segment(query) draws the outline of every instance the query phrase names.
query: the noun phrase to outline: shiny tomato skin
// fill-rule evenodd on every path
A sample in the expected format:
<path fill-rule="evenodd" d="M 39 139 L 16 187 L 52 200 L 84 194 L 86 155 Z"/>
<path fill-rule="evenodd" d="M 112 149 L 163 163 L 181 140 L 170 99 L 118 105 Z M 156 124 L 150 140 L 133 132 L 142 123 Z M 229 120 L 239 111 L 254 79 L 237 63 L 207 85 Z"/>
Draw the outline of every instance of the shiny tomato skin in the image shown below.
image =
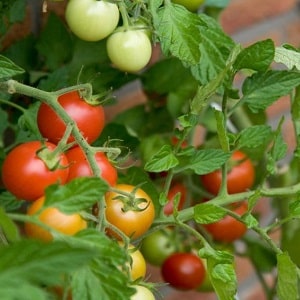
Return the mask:
<path fill-rule="evenodd" d="M 69 162 L 69 175 L 67 181 L 68 182 L 75 178 L 79 177 L 88 176 L 92 176 L 92 171 L 86 158 L 84 153 L 80 147 L 74 147 L 66 152 L 66 156 Z M 106 156 L 103 152 L 98 152 L 94 155 L 98 166 L 101 171 L 101 176 L 108 184 L 112 186 L 116 185 L 118 177 L 117 170 L 110 162 Z"/>
<path fill-rule="evenodd" d="M 51 171 L 45 164 L 35 153 L 43 147 L 43 143 L 39 141 L 31 141 L 19 145 L 9 152 L 3 163 L 2 170 L 2 178 L 5 188 L 18 198 L 29 201 L 33 201 L 42 196 L 49 185 L 57 183 L 64 184 L 66 181 L 69 173 L 68 166 L 68 161 L 64 153 L 60 154 L 60 167 L 55 170 Z M 44 142 L 45 146 L 50 150 L 54 150 L 57 146 L 49 142 Z"/>
<path fill-rule="evenodd" d="M 255 170 L 253 164 L 249 158 L 243 152 L 239 151 L 234 151 L 230 159 L 229 165 L 229 169 L 227 175 L 227 189 L 229 194 L 233 194 L 243 192 L 252 187 L 254 183 L 255 177 Z M 216 171 L 201 176 L 200 179 L 202 183 L 206 190 L 214 195 L 217 195 L 221 186 L 222 176 L 221 170 L 216 170 Z M 230 170 L 230 163 L 234 164 Z M 239 163 L 237 162 L 242 161 Z"/>
<path fill-rule="evenodd" d="M 119 18 L 119 12 L 117 4 L 108 1 L 86 0 L 70 0 L 67 5 L 65 13 L 66 21 L 69 27 L 74 34 L 83 40 L 92 42 L 101 40 L 105 38 L 112 33 L 118 24 Z"/>
<path fill-rule="evenodd" d="M 140 188 L 138 188 L 135 193 L 135 199 L 140 199 L 142 198 L 146 200 L 146 202 L 142 202 L 138 204 L 138 210 L 124 210 L 125 207 L 123 201 L 118 198 L 123 196 L 119 193 L 114 191 L 109 192 L 105 195 L 106 207 L 106 220 L 116 227 L 133 240 L 139 237 L 145 233 L 149 229 L 153 222 L 155 215 L 155 210 L 154 205 L 151 198 Z M 129 193 L 133 192 L 136 187 L 132 185 L 126 184 L 117 184 L 114 189 Z M 108 234 L 113 235 L 118 238 L 120 238 L 119 236 L 110 231 L 109 230 Z"/>
<path fill-rule="evenodd" d="M 166 259 L 161 267 L 161 271 L 164 281 L 168 283 L 173 287 L 180 290 L 188 290 L 197 289 L 201 285 L 204 280 L 206 271 L 205 272 L 205 267 L 202 261 L 198 256 L 193 253 L 178 252 L 171 255 Z"/>
<path fill-rule="evenodd" d="M 133 30 L 122 30 L 121 28 L 108 37 L 106 46 L 107 48 L 107 53 L 113 65 L 123 71 L 128 72 L 137 72 L 143 69 L 147 65 L 151 58 L 152 54 L 152 45 L 150 40 L 146 33 L 142 30 L 135 29 Z"/>
<path fill-rule="evenodd" d="M 72 214 L 67 214 L 63 213 L 54 207 L 46 207 L 39 215 L 39 220 L 43 223 L 56 230 L 64 234 L 69 235 L 73 235 L 87 227 L 87 223 L 78 213 Z M 25 233 L 28 237 L 34 238 L 48 242 L 54 238 L 51 233 L 45 229 L 35 224 L 31 223 L 25 223 L 24 227 Z M 43 206 L 45 199 L 43 196 L 32 203 L 29 207 L 27 211 L 27 215 L 33 215 L 40 210 Z"/>
<path fill-rule="evenodd" d="M 197 11 L 197 10 L 200 6 L 205 0 L 173 0 L 171 1 L 177 4 L 180 4 L 184 6 L 189 10 L 193 12 Z"/>
<path fill-rule="evenodd" d="M 99 105 L 94 106 L 87 103 L 80 95 L 78 91 L 72 91 L 58 97 L 58 102 L 64 109 L 69 116 L 74 120 L 85 139 L 91 144 L 100 136 L 105 124 L 105 115 L 103 107 Z M 43 102 L 39 108 L 37 115 L 37 121 L 38 127 L 43 137 L 44 137 L 49 141 L 56 144 L 61 140 L 66 129 L 66 126 L 53 109 Z M 70 135 L 68 142 L 74 141 L 74 137 Z"/>
<path fill-rule="evenodd" d="M 246 233 L 247 229 L 246 225 L 243 223 L 228 215 L 227 214 L 224 218 L 216 222 L 204 225 L 205 229 L 211 234 L 214 240 L 225 243 L 230 243 L 242 237 Z M 234 209 L 233 211 L 239 215 L 243 215 L 247 210 L 247 203 L 243 202 Z"/>
<path fill-rule="evenodd" d="M 164 214 L 166 215 L 170 215 L 173 213 L 174 207 L 174 199 L 177 194 L 180 193 L 180 197 L 177 209 L 180 210 L 184 207 L 185 201 L 186 203 L 187 191 L 185 186 L 183 183 L 177 182 L 172 185 L 167 195 L 168 201 L 165 205 L 164 208 Z"/>

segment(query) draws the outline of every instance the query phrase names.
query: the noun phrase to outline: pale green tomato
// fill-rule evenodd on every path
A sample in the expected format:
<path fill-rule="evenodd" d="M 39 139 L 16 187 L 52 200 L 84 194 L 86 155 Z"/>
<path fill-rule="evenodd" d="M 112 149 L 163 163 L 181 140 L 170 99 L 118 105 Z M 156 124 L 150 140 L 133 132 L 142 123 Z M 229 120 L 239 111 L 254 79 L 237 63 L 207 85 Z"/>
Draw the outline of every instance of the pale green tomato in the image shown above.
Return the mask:
<path fill-rule="evenodd" d="M 193 12 L 195 12 L 205 0 L 172 0 L 173 3 L 180 4 L 184 6 L 189 10 Z"/>
<path fill-rule="evenodd" d="M 105 38 L 112 33 L 118 24 L 119 18 L 120 13 L 117 5 L 109 2 L 104 1 L 90 0 L 70 0 L 67 5 L 66 9 L 65 14 L 66 21 L 71 31 L 77 36 L 81 39 L 87 41 L 98 41 Z"/>
<path fill-rule="evenodd" d="M 155 300 L 155 298 L 152 292 L 147 288 L 143 286 L 139 285 L 134 285 L 136 286 L 132 286 L 136 289 L 136 293 L 135 294 L 131 296 L 130 300 Z"/>
<path fill-rule="evenodd" d="M 109 36 L 106 43 L 107 49 L 107 53 L 112 63 L 118 68 L 123 71 L 128 72 L 137 72 L 144 68 L 148 63 L 151 57 L 152 53 L 152 45 L 150 40 L 146 33 L 142 30 L 121 30 L 116 32 Z"/>

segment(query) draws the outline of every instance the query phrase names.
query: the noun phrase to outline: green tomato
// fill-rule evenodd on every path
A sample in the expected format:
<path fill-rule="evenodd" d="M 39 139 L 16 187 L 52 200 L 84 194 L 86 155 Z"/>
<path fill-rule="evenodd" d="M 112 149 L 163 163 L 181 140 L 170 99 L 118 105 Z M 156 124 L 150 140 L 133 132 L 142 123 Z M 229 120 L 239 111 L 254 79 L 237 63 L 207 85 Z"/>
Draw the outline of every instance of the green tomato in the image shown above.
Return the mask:
<path fill-rule="evenodd" d="M 136 289 L 136 293 L 135 294 L 131 296 L 130 300 L 155 300 L 155 298 L 153 294 L 149 289 L 144 286 L 139 285 L 135 285 L 132 287 Z"/>
<path fill-rule="evenodd" d="M 151 57 L 152 53 L 152 45 L 150 40 L 145 31 L 141 30 L 124 30 L 120 29 L 108 37 L 107 42 L 107 53 L 112 63 L 118 68 L 123 71 L 128 72 L 137 72 L 144 68 L 148 63 Z"/>
<path fill-rule="evenodd" d="M 179 4 L 184 6 L 185 7 L 189 10 L 193 12 L 197 11 L 197 10 L 204 1 L 205 0 L 172 0 L 173 3 Z"/>
<path fill-rule="evenodd" d="M 81 39 L 87 41 L 98 41 L 105 38 L 112 33 L 117 26 L 119 21 L 119 17 L 120 13 L 117 5 L 103 0 L 102 1 L 92 0 L 70 0 L 67 5 L 65 13 L 66 22 L 73 33 Z"/>
<path fill-rule="evenodd" d="M 144 257 L 147 262 L 155 266 L 161 266 L 167 257 L 176 252 L 177 250 L 176 244 L 172 240 L 170 237 L 171 231 L 169 230 L 165 230 L 161 231 L 156 231 L 152 233 L 144 238 L 141 244 L 140 250 Z"/>

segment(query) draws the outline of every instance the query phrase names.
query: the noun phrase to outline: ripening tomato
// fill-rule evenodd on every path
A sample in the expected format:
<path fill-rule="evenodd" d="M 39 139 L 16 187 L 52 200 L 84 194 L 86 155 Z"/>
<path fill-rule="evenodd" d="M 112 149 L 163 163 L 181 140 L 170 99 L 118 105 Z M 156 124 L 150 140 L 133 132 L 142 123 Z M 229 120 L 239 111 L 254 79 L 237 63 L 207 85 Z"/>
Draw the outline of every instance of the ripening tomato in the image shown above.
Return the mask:
<path fill-rule="evenodd" d="M 175 242 L 171 237 L 172 233 L 171 229 L 167 228 L 165 229 L 156 231 L 144 237 L 141 244 L 140 250 L 144 257 L 147 262 L 155 266 L 161 266 L 166 258 L 177 251 L 177 246 Z"/>
<path fill-rule="evenodd" d="M 184 6 L 189 10 L 193 12 L 197 11 L 197 10 L 204 1 L 205 0 L 173 0 L 171 1 L 177 4 L 180 4 Z"/>
<path fill-rule="evenodd" d="M 128 72 L 138 72 L 146 66 L 150 60 L 152 53 L 152 45 L 150 40 L 146 33 L 142 30 L 137 29 L 127 30 L 123 30 L 119 29 L 107 39 L 107 53 L 112 63 L 118 68 L 123 71 Z"/>
<path fill-rule="evenodd" d="M 73 33 L 81 39 L 87 41 L 98 41 L 105 38 L 114 31 L 118 24 L 119 18 L 119 12 L 117 4 L 104 0 L 100 1 L 96 0 L 69 0 L 66 8 L 65 15 L 66 21 L 69 27 Z"/>
<path fill-rule="evenodd" d="M 64 109 L 69 116 L 74 120 L 85 139 L 91 144 L 100 136 L 105 124 L 105 116 L 103 107 L 99 104 L 94 106 L 87 103 L 80 95 L 78 91 L 72 91 L 58 97 L 58 102 Z M 44 137 L 49 141 L 56 144 L 60 141 L 63 136 L 66 129 L 66 126 L 53 109 L 46 104 L 42 102 L 37 114 L 37 121 L 38 127 L 43 137 Z M 67 142 L 75 141 L 71 135 Z"/>
<path fill-rule="evenodd" d="M 27 213 L 29 215 L 33 215 L 41 210 L 38 216 L 39 220 L 46 225 L 52 228 L 61 233 L 68 235 L 74 235 L 81 230 L 85 229 L 87 226 L 87 222 L 81 217 L 79 213 L 70 214 L 66 214 L 62 212 L 55 207 L 47 207 L 43 209 L 45 198 L 43 196 L 32 203 L 29 207 Z M 39 239 L 45 241 L 51 241 L 53 238 L 52 234 L 44 228 L 33 223 L 25 223 L 24 227 L 25 233 L 29 237 Z"/>
<path fill-rule="evenodd" d="M 136 289 L 136 290 L 135 294 L 131 296 L 130 300 L 155 300 L 155 298 L 153 294 L 147 287 L 140 285 L 135 285 L 132 287 Z"/>
<path fill-rule="evenodd" d="M 230 159 L 228 164 L 227 183 L 227 189 L 229 194 L 231 194 L 243 192 L 252 187 L 254 183 L 255 177 L 255 172 L 253 164 L 249 158 L 243 152 L 239 151 L 234 151 Z M 206 190 L 214 195 L 217 195 L 221 186 L 222 178 L 222 174 L 221 170 L 216 170 L 216 171 L 203 175 L 200 178 L 202 183 Z"/>
<path fill-rule="evenodd" d="M 92 176 L 92 171 L 84 153 L 80 147 L 74 147 L 66 152 L 66 155 L 69 162 L 69 175 L 67 181 L 68 182 L 75 178 L 85 176 Z M 101 176 L 109 185 L 113 186 L 116 184 L 118 176 L 116 168 L 111 164 L 104 152 L 98 152 L 94 155 L 98 166 L 101 171 Z"/>
<path fill-rule="evenodd" d="M 144 278 L 146 274 L 146 263 L 145 259 L 143 255 L 139 249 L 134 247 L 133 245 L 129 245 L 128 251 L 131 258 L 131 260 L 129 268 L 131 280 L 133 281 Z"/>
<path fill-rule="evenodd" d="M 161 268 L 162 278 L 168 283 L 176 289 L 185 290 L 197 289 L 201 285 L 204 280 L 206 271 L 203 263 L 200 257 L 199 257 L 193 253 L 178 252 L 169 256 L 164 262 Z"/>
<path fill-rule="evenodd" d="M 246 225 L 231 216 L 227 215 L 224 218 L 216 222 L 204 225 L 204 227 L 212 236 L 214 240 L 226 243 L 232 242 L 242 237 L 246 233 L 247 229 Z M 247 202 L 243 202 L 242 204 L 236 204 L 237 206 L 232 210 L 236 213 L 241 216 L 247 212 Z"/>
<path fill-rule="evenodd" d="M 166 215 L 170 215 L 173 213 L 174 207 L 174 200 L 176 196 L 176 195 L 180 193 L 180 196 L 178 205 L 177 209 L 180 210 L 184 207 L 185 201 L 186 203 L 187 192 L 186 188 L 184 184 L 180 182 L 175 182 L 177 183 L 173 183 L 169 190 L 167 197 L 168 198 L 168 202 L 165 204 L 164 209 L 164 214 Z"/>
<path fill-rule="evenodd" d="M 9 152 L 3 163 L 2 170 L 2 178 L 5 188 L 18 198 L 29 201 L 33 201 L 42 196 L 49 185 L 57 183 L 64 184 L 66 181 L 69 173 L 68 166 L 68 161 L 66 157 L 63 153 L 58 156 L 53 158 L 55 161 L 58 160 L 58 166 L 54 170 L 50 170 L 42 159 L 37 156 L 37 152 L 43 147 L 46 147 L 50 152 L 55 150 L 56 146 L 49 142 L 31 141 L 19 145 Z"/>
<path fill-rule="evenodd" d="M 116 191 L 111 191 L 105 194 L 106 208 L 106 220 L 109 222 L 120 230 L 126 235 L 132 239 L 136 239 L 146 232 L 151 226 L 155 216 L 155 209 L 151 198 L 140 188 L 136 188 L 135 186 L 127 184 L 118 184 L 114 187 Z M 120 238 L 111 231 L 107 233 L 114 235 L 118 238 Z M 131 198 L 123 193 L 132 194 Z M 118 189 L 121 192 L 117 192 Z"/>

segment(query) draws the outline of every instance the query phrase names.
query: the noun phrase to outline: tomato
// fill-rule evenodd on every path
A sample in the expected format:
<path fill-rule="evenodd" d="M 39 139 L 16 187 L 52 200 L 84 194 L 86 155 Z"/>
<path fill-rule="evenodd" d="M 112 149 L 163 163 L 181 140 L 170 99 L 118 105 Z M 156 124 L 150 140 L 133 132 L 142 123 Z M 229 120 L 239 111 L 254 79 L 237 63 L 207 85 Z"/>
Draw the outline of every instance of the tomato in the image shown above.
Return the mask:
<path fill-rule="evenodd" d="M 136 188 L 135 186 L 127 184 L 117 184 L 115 187 L 116 190 L 120 190 L 120 192 L 111 191 L 107 193 L 105 197 L 106 205 L 106 218 L 108 222 L 115 226 L 130 238 L 135 239 L 139 237 L 147 231 L 151 226 L 155 216 L 155 209 L 152 201 L 150 197 L 140 188 Z M 130 197 L 121 194 L 123 193 L 134 193 L 133 199 Z M 110 230 L 108 234 L 113 234 Z"/>
<path fill-rule="evenodd" d="M 85 176 L 92 176 L 92 171 L 84 153 L 80 147 L 74 147 L 66 152 L 66 155 L 69 162 L 69 175 L 67 181 L 68 182 L 75 178 Z M 112 186 L 116 184 L 118 176 L 116 168 L 112 165 L 106 156 L 104 152 L 96 152 L 95 157 L 98 166 L 101 171 L 101 176 L 106 182 Z"/>
<path fill-rule="evenodd" d="M 118 68 L 123 71 L 128 72 L 136 72 L 141 70 L 147 65 L 150 60 L 152 53 L 152 47 L 151 42 L 149 38 L 146 33 L 142 30 L 124 30 L 120 29 L 107 38 L 107 53 L 112 63 Z"/>
<path fill-rule="evenodd" d="M 229 194 L 231 194 L 243 192 L 252 187 L 254 183 L 255 177 L 255 172 L 253 164 L 249 158 L 243 152 L 239 151 L 234 151 L 230 159 L 228 167 L 227 180 L 227 189 Z M 215 195 L 217 195 L 221 186 L 222 176 L 221 170 L 216 170 L 216 171 L 201 176 L 200 178 L 203 185 L 207 191 Z"/>
<path fill-rule="evenodd" d="M 18 198 L 23 200 L 32 201 L 42 196 L 49 185 L 56 183 L 64 184 L 66 181 L 69 173 L 68 166 L 68 161 L 64 153 L 60 154 L 57 158 L 60 166 L 54 170 L 50 170 L 46 165 L 42 159 L 37 156 L 37 151 L 41 149 L 44 146 L 52 152 L 57 146 L 49 142 L 31 141 L 19 145 L 9 152 L 3 163 L 2 170 L 2 178 L 5 188 Z"/>
<path fill-rule="evenodd" d="M 224 218 L 216 222 L 204 225 L 205 229 L 211 234 L 214 240 L 222 242 L 229 243 L 234 241 L 240 238 L 246 233 L 247 229 L 246 225 L 243 223 L 228 215 L 227 214 Z M 247 212 L 247 203 L 243 202 L 234 209 L 232 210 L 240 216 Z"/>
<path fill-rule="evenodd" d="M 65 15 L 66 21 L 69 27 L 73 33 L 81 39 L 87 41 L 98 41 L 105 38 L 112 33 L 118 24 L 119 18 L 119 13 L 118 6 L 115 4 L 104 0 L 100 1 L 96 0 L 70 0 L 66 7 Z"/>
<path fill-rule="evenodd" d="M 130 269 L 130 274 L 132 281 L 134 281 L 140 278 L 144 278 L 146 274 L 146 263 L 145 259 L 140 250 L 136 248 L 132 245 L 130 245 L 128 249 L 131 258 Z"/>
<path fill-rule="evenodd" d="M 56 230 L 61 233 L 68 235 L 73 235 L 83 229 L 87 228 L 87 222 L 81 217 L 79 213 L 69 214 L 65 214 L 60 211 L 55 207 L 47 207 L 43 209 L 43 205 L 45 200 L 44 196 L 31 203 L 27 211 L 27 215 L 33 215 L 41 210 L 38 216 L 39 220 L 46 225 Z M 53 238 L 52 234 L 44 228 L 33 223 L 25 223 L 24 227 L 25 233 L 28 237 L 39 239 L 45 241 L 51 241 Z"/>
<path fill-rule="evenodd" d="M 152 233 L 146 236 L 142 241 L 141 245 L 140 250 L 144 257 L 147 262 L 155 266 L 161 266 L 166 258 L 172 254 L 176 252 L 177 248 L 175 244 L 170 237 L 171 233 L 171 229 L 165 229 L 163 230 L 159 230 Z"/>
<path fill-rule="evenodd" d="M 161 271 L 163 279 L 172 286 L 177 289 L 186 290 L 195 289 L 201 285 L 204 280 L 206 271 L 205 272 L 205 267 L 201 259 L 196 255 L 192 253 L 177 252 L 169 256 L 164 262 L 161 268 Z"/>
<path fill-rule="evenodd" d="M 197 11 L 197 10 L 204 1 L 205 0 L 172 0 L 173 3 L 179 4 L 184 6 L 189 10 L 193 12 Z"/>
<path fill-rule="evenodd" d="M 136 293 L 135 294 L 131 296 L 130 300 L 155 300 L 155 298 L 153 294 L 147 287 L 140 285 L 134 285 L 136 286 L 132 286 L 136 289 Z"/>
<path fill-rule="evenodd" d="M 70 117 L 74 120 L 82 134 L 90 144 L 93 142 L 100 136 L 105 124 L 104 108 L 100 105 L 94 106 L 87 103 L 80 95 L 78 91 L 72 91 L 58 97 L 58 101 Z M 66 126 L 53 109 L 46 104 L 42 102 L 37 114 L 37 121 L 38 127 L 42 135 L 50 141 L 56 144 L 60 141 L 66 129 Z M 75 141 L 71 135 L 67 142 Z"/>
<path fill-rule="evenodd" d="M 169 190 L 168 195 L 167 194 L 168 201 L 166 205 L 165 203 L 164 210 L 164 214 L 166 215 L 170 215 L 173 213 L 174 207 L 174 200 L 177 194 L 180 193 L 180 196 L 178 205 L 177 209 L 180 210 L 182 209 L 186 201 L 187 193 L 187 191 L 185 185 L 179 182 L 175 183 L 174 183 Z"/>

